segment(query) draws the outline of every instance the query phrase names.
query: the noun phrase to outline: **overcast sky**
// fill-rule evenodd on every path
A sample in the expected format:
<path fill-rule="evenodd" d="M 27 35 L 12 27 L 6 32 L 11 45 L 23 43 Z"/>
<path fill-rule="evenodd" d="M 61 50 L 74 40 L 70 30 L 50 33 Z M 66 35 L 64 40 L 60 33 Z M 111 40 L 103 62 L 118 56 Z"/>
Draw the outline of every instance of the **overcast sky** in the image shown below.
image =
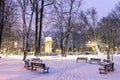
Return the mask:
<path fill-rule="evenodd" d="M 93 7 L 92 8 L 94 7 L 96 10 L 99 18 L 104 17 L 102 16 L 106 16 L 110 13 L 108 12 L 112 12 L 110 11 L 115 8 L 115 3 L 116 5 L 119 1 L 120 3 L 120 0 L 85 0 L 83 6 L 85 9 Z"/>

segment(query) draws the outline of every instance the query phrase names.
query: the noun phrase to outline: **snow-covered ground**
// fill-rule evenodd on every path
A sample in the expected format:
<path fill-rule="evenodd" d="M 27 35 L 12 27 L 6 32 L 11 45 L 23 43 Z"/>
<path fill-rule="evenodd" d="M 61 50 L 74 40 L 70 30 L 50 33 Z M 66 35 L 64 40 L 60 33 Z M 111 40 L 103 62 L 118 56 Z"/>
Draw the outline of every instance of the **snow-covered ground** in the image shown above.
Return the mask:
<path fill-rule="evenodd" d="M 66 57 L 54 56 L 44 56 L 40 57 L 46 65 L 50 67 L 49 72 L 50 73 L 43 73 L 41 69 L 39 69 L 36 71 L 26 70 L 28 69 L 24 68 L 24 62 L 22 60 L 22 56 L 17 55 L 19 56 L 12 55 L 12 56 L 5 57 L 3 56 L 0 60 L 0 80 L 120 80 L 120 55 L 114 55 L 115 69 L 115 71 L 113 72 L 108 73 L 107 75 L 103 74 L 99 74 L 99 70 L 97 69 L 101 66 L 100 65 L 85 63 L 78 63 L 77 64 L 76 59 L 78 56 L 68 56 L 65 58 Z M 86 56 L 83 57 L 89 57 L 87 58 L 93 57 L 97 57 L 99 56 L 90 55 Z M 29 56 L 29 58 L 32 57 L 34 56 Z M 82 56 L 84 55 L 79 55 Z M 104 57 L 106 57 L 105 55 Z"/>

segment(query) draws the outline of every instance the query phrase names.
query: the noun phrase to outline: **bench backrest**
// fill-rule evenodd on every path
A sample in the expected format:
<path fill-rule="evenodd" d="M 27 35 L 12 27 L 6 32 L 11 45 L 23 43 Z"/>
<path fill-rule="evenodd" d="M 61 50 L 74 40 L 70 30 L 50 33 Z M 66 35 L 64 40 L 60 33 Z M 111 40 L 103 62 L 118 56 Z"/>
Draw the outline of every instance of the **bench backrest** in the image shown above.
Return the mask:
<path fill-rule="evenodd" d="M 87 59 L 89 58 L 81 57 L 77 57 L 77 59 Z"/>
<path fill-rule="evenodd" d="M 106 63 L 105 68 L 109 67 L 113 69 L 114 67 L 114 63 L 110 63 L 108 64 L 107 65 Z"/>
<path fill-rule="evenodd" d="M 32 62 L 33 67 L 34 66 L 45 67 L 45 64 L 44 63 L 40 63 Z"/>
<path fill-rule="evenodd" d="M 43 61 L 39 58 L 31 58 L 31 60 L 29 61 L 34 62 L 41 62 Z"/>
<path fill-rule="evenodd" d="M 110 63 L 111 61 L 107 59 L 104 59 L 103 62 L 105 62 Z"/>
<path fill-rule="evenodd" d="M 39 61 L 41 59 L 39 58 L 31 58 L 31 61 Z"/>
<path fill-rule="evenodd" d="M 96 58 L 90 58 L 90 60 L 102 61 L 100 60 L 102 59 Z"/>

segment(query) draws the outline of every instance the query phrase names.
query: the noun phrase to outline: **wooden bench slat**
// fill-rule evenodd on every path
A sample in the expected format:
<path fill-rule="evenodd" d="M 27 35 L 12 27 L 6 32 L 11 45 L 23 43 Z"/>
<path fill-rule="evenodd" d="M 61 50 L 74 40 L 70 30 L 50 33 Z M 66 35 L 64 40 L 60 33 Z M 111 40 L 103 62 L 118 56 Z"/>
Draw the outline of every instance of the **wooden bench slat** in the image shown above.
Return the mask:
<path fill-rule="evenodd" d="M 39 63 L 33 62 L 31 63 L 32 67 L 31 71 L 36 70 L 37 70 L 37 68 L 43 69 L 43 72 L 48 72 L 49 68 L 50 67 L 48 67 L 43 63 Z"/>

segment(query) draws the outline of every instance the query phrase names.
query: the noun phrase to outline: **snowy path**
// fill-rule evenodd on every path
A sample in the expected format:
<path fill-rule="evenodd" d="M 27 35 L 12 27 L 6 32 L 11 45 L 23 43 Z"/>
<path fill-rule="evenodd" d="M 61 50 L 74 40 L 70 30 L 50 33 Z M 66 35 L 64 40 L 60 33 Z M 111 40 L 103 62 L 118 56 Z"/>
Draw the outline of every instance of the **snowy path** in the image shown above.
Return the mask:
<path fill-rule="evenodd" d="M 0 80 L 120 80 L 120 56 L 115 56 L 114 58 L 115 64 L 115 71 L 113 72 L 108 73 L 107 75 L 101 74 L 99 74 L 99 70 L 97 69 L 101 66 L 95 64 L 81 63 L 76 63 L 76 58 L 70 59 L 49 59 L 45 57 L 41 57 L 46 65 L 50 67 L 49 73 L 42 73 L 42 70 L 34 71 L 26 70 L 26 68 L 24 68 L 24 64 L 22 60 L 20 59 L 19 59 L 12 57 L 4 58 L 0 59 Z"/>

